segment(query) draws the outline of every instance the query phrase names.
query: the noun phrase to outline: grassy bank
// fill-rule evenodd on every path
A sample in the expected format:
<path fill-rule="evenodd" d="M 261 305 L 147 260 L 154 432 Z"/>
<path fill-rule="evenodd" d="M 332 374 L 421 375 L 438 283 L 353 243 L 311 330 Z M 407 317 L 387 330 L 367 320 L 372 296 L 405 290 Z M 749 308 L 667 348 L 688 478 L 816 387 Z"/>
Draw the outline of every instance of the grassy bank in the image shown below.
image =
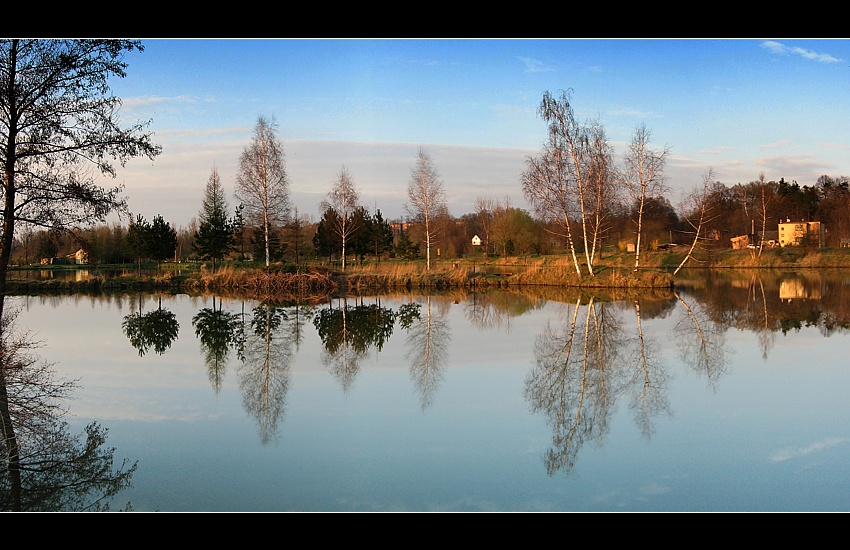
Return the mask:
<path fill-rule="evenodd" d="M 213 271 L 208 264 L 165 264 L 156 275 L 140 275 L 131 269 L 121 276 L 94 275 L 80 280 L 27 280 L 12 270 L 7 281 L 8 294 L 166 290 L 195 294 L 215 292 L 263 298 L 269 296 L 324 296 L 336 292 L 384 292 L 394 290 L 445 290 L 467 288 L 529 287 L 534 286 L 598 289 L 603 288 L 669 288 L 675 284 L 672 273 L 684 257 L 684 252 L 650 251 L 641 254 L 641 269 L 634 271 L 634 255 L 623 253 L 602 255 L 594 267 L 594 277 L 588 276 L 586 266 L 582 265 L 583 276 L 578 276 L 571 258 L 563 255 L 496 258 L 468 258 L 460 260 L 437 260 L 428 271 L 423 261 L 383 261 L 361 265 L 349 264 L 344 272 L 338 268 L 315 264 L 295 270 L 290 266 L 274 266 L 271 270 L 255 265 L 224 264 Z M 764 250 L 760 256 L 748 250 L 740 251 L 725 250 L 699 256 L 688 263 L 686 268 L 850 268 L 850 249 L 811 249 L 787 248 Z M 78 269 L 82 266 L 67 266 L 63 269 Z"/>

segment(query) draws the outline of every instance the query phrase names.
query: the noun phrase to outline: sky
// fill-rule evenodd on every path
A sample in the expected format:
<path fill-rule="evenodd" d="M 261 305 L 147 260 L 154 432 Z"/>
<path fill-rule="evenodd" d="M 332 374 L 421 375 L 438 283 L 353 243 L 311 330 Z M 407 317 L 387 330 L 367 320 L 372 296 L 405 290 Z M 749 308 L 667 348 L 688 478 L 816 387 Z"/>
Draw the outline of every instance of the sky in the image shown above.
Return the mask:
<path fill-rule="evenodd" d="M 345 167 L 351 174 L 363 205 L 392 221 L 406 216 L 407 185 L 421 146 L 429 155 L 446 189 L 449 211 L 455 218 L 474 211 L 479 196 L 530 210 L 519 181 L 527 158 L 539 154 L 546 139 L 546 125 L 536 112 L 545 93 L 568 91 L 578 121 L 600 121 L 617 155 L 625 153 L 637 126 L 646 125 L 652 149 L 669 149 L 665 169 L 668 200 L 677 207 L 687 193 L 700 188 L 708 171 L 728 186 L 764 178 L 813 185 L 822 174 L 836 177 L 850 174 L 850 39 L 173 39 L 141 39 L 145 51 L 126 54 L 127 76 L 110 80 L 111 91 L 124 101 L 119 115 L 124 126 L 149 120 L 154 142 L 163 147 L 156 159 L 132 159 L 108 185 L 122 184 L 131 212 L 149 220 L 158 215 L 178 228 L 187 226 L 200 212 L 205 186 L 214 168 L 219 173 L 232 211 L 238 204 L 233 194 L 240 154 L 251 142 L 259 116 L 274 120 L 284 150 L 293 206 L 318 222 L 321 204 Z"/>

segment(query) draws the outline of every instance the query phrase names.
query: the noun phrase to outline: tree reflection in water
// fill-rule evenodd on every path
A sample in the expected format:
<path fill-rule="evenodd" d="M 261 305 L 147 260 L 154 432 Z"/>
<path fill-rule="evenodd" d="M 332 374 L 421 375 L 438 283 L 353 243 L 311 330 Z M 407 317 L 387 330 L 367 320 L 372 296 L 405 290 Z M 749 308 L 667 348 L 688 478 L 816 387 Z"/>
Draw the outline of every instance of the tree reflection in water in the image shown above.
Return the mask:
<path fill-rule="evenodd" d="M 637 345 L 633 347 L 633 356 L 627 364 L 631 365 L 632 369 L 627 387 L 631 398 L 630 406 L 636 421 L 645 437 L 650 437 L 653 432 L 652 419 L 661 412 L 669 412 L 669 405 L 667 401 L 669 374 L 659 357 L 655 340 L 647 338 L 643 330 L 641 315 L 640 300 L 635 299 L 634 302 L 637 332 Z"/>
<path fill-rule="evenodd" d="M 655 343 L 642 330 L 640 301 L 634 301 L 636 332 L 631 338 L 624 332 L 620 307 L 628 302 L 596 303 L 595 298 L 578 296 L 573 306 L 565 305 L 564 322 L 556 329 L 548 322 L 535 341 L 534 350 L 535 365 L 526 377 L 525 396 L 534 412 L 542 412 L 553 429 L 552 446 L 544 456 L 547 473 L 553 475 L 560 471 L 571 473 L 580 449 L 588 442 L 601 446 L 604 442 L 617 399 L 622 396 L 630 397 L 630 407 L 642 432 L 648 438 L 653 432 L 652 418 L 668 409 L 666 397 L 668 375 L 655 352 Z"/>
<path fill-rule="evenodd" d="M 726 344 L 724 327 L 711 319 L 700 302 L 683 299 L 679 292 L 673 292 L 682 307 L 682 314 L 673 331 L 682 361 L 696 372 L 705 376 L 711 388 L 716 388 L 716 384 L 725 372 L 729 353 Z"/>
<path fill-rule="evenodd" d="M 409 327 L 406 344 L 408 348 L 407 357 L 410 361 L 410 373 L 415 387 L 420 395 L 420 403 L 423 410 L 430 405 L 442 379 L 448 356 L 448 347 L 450 339 L 448 325 L 446 321 L 446 312 L 438 309 L 436 305 L 432 308 L 432 296 L 427 296 L 426 301 L 425 312 Z"/>
<path fill-rule="evenodd" d="M 52 365 L 45 363 L 33 351 L 42 345 L 31 340 L 29 334 L 16 332 L 14 321 L 15 313 L 7 312 L 0 321 L 0 425 L 3 437 L 0 443 L 3 459 L 0 465 L 0 510 L 52 512 L 61 511 L 105 511 L 110 509 L 110 500 L 129 486 L 138 465 L 124 460 L 117 471 L 113 470 L 114 448 L 104 447 L 108 430 L 95 422 L 85 427 L 85 437 L 71 435 L 63 416 L 68 413 L 62 403 L 77 386 L 75 382 L 56 378 Z"/>
<path fill-rule="evenodd" d="M 132 344 L 139 352 L 142 357 L 152 346 L 156 353 L 162 355 L 171 345 L 179 333 L 179 324 L 174 313 L 162 308 L 162 299 L 160 295 L 158 308 L 146 314 L 142 314 L 142 295 L 138 294 L 139 311 L 125 316 L 122 325 L 124 332 Z"/>
<path fill-rule="evenodd" d="M 579 449 L 589 440 L 601 446 L 608 429 L 608 422 L 618 382 L 612 378 L 622 373 L 615 368 L 616 354 L 621 347 L 611 341 L 619 338 L 619 323 L 606 309 L 605 305 L 596 306 L 591 297 L 582 314 L 582 297 L 572 307 L 564 305 L 564 323 L 555 330 L 549 321 L 535 341 L 534 350 L 535 366 L 526 377 L 525 397 L 531 404 L 533 412 L 543 412 L 553 430 L 552 447 L 545 454 L 544 460 L 549 476 L 561 471 L 569 472 L 573 469 Z"/>
<path fill-rule="evenodd" d="M 395 313 L 389 308 L 382 307 L 379 297 L 375 297 L 375 304 L 365 304 L 362 297 L 352 299 L 356 301 L 354 306 L 349 305 L 347 297 L 338 298 L 336 307 L 331 303 L 316 314 L 313 321 L 323 344 L 322 362 L 339 381 L 344 392 L 348 392 L 359 372 L 361 362 L 373 345 L 379 352 L 394 331 Z"/>
<path fill-rule="evenodd" d="M 731 328 L 754 333 L 765 361 L 779 336 L 808 327 L 816 327 L 823 336 L 850 331 L 850 287 L 847 283 L 844 270 L 807 270 L 803 271 L 756 269 L 742 270 L 703 270 L 687 273 L 677 281 L 677 293 L 691 304 L 699 304 L 702 311 L 701 316 L 712 321 L 721 331 Z"/>
<path fill-rule="evenodd" d="M 250 330 L 246 331 L 241 356 L 242 364 L 239 369 L 239 385 L 242 392 L 244 409 L 257 419 L 260 428 L 261 440 L 265 445 L 277 435 L 278 424 L 285 412 L 286 398 L 290 385 L 292 364 L 295 354 L 293 350 L 294 339 L 286 329 L 295 326 L 285 308 L 269 303 L 263 303 L 253 309 Z"/>
<path fill-rule="evenodd" d="M 545 306 L 546 300 L 526 293 L 497 291 L 488 291 L 480 292 L 472 289 L 471 296 L 467 300 L 464 307 L 465 317 L 472 325 L 481 330 L 488 330 L 494 328 L 504 328 L 506 333 L 510 332 L 511 319 Z"/>
<path fill-rule="evenodd" d="M 230 350 L 235 349 L 240 353 L 244 342 L 243 326 L 240 314 L 235 313 L 224 310 L 220 299 L 216 308 L 216 297 L 212 296 L 212 308 L 203 308 L 193 317 L 192 322 L 196 337 L 198 338 L 204 361 L 208 369 L 208 377 L 217 395 L 221 390 L 226 371 Z"/>

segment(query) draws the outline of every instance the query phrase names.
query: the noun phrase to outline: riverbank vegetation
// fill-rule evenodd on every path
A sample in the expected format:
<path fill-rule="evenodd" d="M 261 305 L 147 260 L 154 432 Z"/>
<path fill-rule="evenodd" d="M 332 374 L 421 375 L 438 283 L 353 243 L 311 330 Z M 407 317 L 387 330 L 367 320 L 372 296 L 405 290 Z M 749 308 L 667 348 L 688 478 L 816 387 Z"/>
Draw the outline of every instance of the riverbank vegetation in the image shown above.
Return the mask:
<path fill-rule="evenodd" d="M 673 272 L 685 256 L 684 250 L 646 251 L 640 270 L 634 271 L 633 255 L 626 253 L 606 254 L 596 260 L 594 277 L 576 275 L 571 258 L 564 255 L 537 255 L 488 258 L 477 257 L 432 262 L 430 271 L 423 260 L 392 260 L 349 264 L 343 272 L 340 266 L 317 261 L 298 266 L 281 262 L 265 267 L 262 263 L 228 262 L 213 268 L 211 262 L 162 263 L 158 269 L 156 263 L 88 266 L 66 265 L 14 268 L 9 275 L 6 292 L 12 294 L 163 290 L 193 294 L 218 293 L 235 294 L 263 299 L 278 296 L 298 297 L 325 296 L 337 293 L 367 293 L 400 290 L 448 290 L 458 288 L 550 287 L 595 289 L 668 288 L 676 286 Z M 748 250 L 726 250 L 688 263 L 690 269 L 766 268 L 780 269 L 850 268 L 850 248 L 824 248 L 786 247 L 765 250 L 760 256 Z"/>

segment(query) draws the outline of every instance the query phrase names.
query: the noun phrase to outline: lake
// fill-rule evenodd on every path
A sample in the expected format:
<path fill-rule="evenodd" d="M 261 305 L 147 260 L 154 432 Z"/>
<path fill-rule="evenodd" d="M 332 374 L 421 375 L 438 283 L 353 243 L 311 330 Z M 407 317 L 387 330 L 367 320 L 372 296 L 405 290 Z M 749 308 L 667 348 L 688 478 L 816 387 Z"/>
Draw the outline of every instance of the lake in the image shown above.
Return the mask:
<path fill-rule="evenodd" d="M 105 445 L 114 449 L 115 469 L 125 460 L 137 465 L 129 487 L 112 498 L 111 510 L 182 512 L 463 512 L 850 511 L 850 275 L 840 271 L 690 270 L 679 273 L 676 289 L 628 295 L 556 289 L 335 297 L 312 304 L 267 304 L 230 297 L 157 294 L 10 296 L 6 308 L 20 308 L 16 324 L 44 344 L 37 352 L 60 376 L 78 381 L 64 421 L 73 434 L 95 421 L 108 430 Z"/>

